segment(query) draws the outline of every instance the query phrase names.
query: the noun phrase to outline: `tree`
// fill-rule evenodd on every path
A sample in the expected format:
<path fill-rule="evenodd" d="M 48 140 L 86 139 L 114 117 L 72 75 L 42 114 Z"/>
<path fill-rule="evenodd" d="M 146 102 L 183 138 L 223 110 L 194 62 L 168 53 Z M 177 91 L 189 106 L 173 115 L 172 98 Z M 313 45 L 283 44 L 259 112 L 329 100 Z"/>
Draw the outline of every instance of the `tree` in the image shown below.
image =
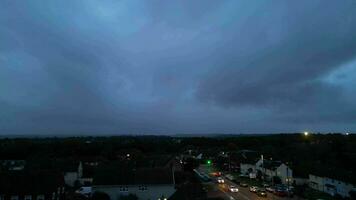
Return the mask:
<path fill-rule="evenodd" d="M 262 176 L 263 176 L 262 172 L 259 170 L 257 170 L 256 178 L 260 180 L 262 180 Z"/>
<path fill-rule="evenodd" d="M 274 176 L 273 179 L 273 183 L 276 184 L 281 184 L 282 182 L 280 177 L 276 176 Z"/>
<path fill-rule="evenodd" d="M 227 145 L 227 149 L 230 151 L 237 151 L 237 149 L 238 149 L 236 144 L 234 143 L 230 143 Z"/>
<path fill-rule="evenodd" d="M 199 164 L 196 159 L 192 158 L 188 158 L 184 160 L 184 162 L 183 167 L 184 171 L 191 171 L 197 167 L 199 166 Z"/>
<path fill-rule="evenodd" d="M 349 192 L 350 198 L 352 200 L 356 200 L 356 191 L 354 190 L 353 190 Z"/>

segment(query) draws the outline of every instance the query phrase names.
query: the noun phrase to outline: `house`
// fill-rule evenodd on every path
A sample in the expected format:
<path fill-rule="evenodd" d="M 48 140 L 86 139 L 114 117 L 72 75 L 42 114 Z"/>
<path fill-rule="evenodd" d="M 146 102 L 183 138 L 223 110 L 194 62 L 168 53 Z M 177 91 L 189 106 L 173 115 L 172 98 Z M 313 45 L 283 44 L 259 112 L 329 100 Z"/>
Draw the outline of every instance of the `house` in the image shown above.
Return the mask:
<path fill-rule="evenodd" d="M 350 191 L 356 191 L 356 185 L 332 178 L 317 175 L 311 174 L 309 176 L 309 187 L 316 190 L 327 193 L 333 196 L 337 195 L 337 194 L 342 196 L 343 197 L 349 197 L 350 195 L 349 196 Z"/>
<path fill-rule="evenodd" d="M 256 174 L 256 164 L 258 160 L 259 157 L 256 152 L 253 151 L 243 150 L 240 155 L 240 170 L 241 174 L 245 175 L 249 175 L 251 173 Z"/>
<path fill-rule="evenodd" d="M 273 181 L 273 177 L 279 177 L 281 181 L 281 183 L 286 184 L 292 184 L 293 182 L 293 172 L 291 168 L 286 164 L 280 161 L 274 161 L 270 160 L 260 159 L 256 164 L 256 170 L 261 172 L 267 180 L 272 181 Z"/>
<path fill-rule="evenodd" d="M 306 166 L 302 166 L 294 165 L 293 168 L 293 180 L 292 184 L 298 186 L 308 185 L 309 183 L 309 171 L 310 171 Z"/>
<path fill-rule="evenodd" d="M 109 196 L 111 200 L 116 200 L 123 196 L 133 194 L 137 196 L 139 200 L 145 200 L 168 199 L 175 191 L 175 185 L 174 174 L 170 168 L 148 168 L 134 169 L 119 167 L 115 168 L 103 168 L 101 172 L 96 173 L 93 183 L 92 189 L 93 193 L 97 192 L 101 192 L 105 193 Z"/>
<path fill-rule="evenodd" d="M 82 176 L 78 178 L 80 185 L 83 185 L 87 186 L 92 185 L 94 174 L 96 167 L 97 166 L 93 165 L 86 163 L 88 164 L 84 164 L 83 167 L 82 172 Z"/>
<path fill-rule="evenodd" d="M 64 175 L 64 180 L 66 185 L 71 187 L 75 186 L 80 183 L 80 179 L 83 175 L 83 165 L 81 161 L 69 160 L 56 160 L 54 165 L 55 168 L 60 170 Z"/>
<path fill-rule="evenodd" d="M 27 161 L 26 168 L 27 171 L 40 170 L 54 170 L 59 171 L 63 174 L 65 183 L 66 185 L 71 187 L 75 186 L 80 183 L 80 179 L 83 175 L 83 165 L 81 161 L 78 161 L 74 159 L 63 158 L 59 159 L 55 159 L 51 160 L 35 158 Z"/>
<path fill-rule="evenodd" d="M 256 168 L 255 163 L 240 163 L 240 173 L 243 175 L 251 175 L 249 174 L 254 173 L 255 175 L 256 171 Z"/>
<path fill-rule="evenodd" d="M 257 171 L 256 170 L 256 164 L 259 158 L 259 156 L 257 152 L 249 150 L 241 150 L 233 157 L 236 157 L 237 158 L 232 160 L 238 160 L 240 165 L 239 167 L 240 169 L 240 173 L 243 175 L 255 175 Z"/>
<path fill-rule="evenodd" d="M 26 172 L 25 171 L 17 172 L 19 171 L 13 172 L 5 172 L 0 174 L 0 199 L 3 200 L 60 200 L 64 199 L 64 193 L 65 195 L 64 186 L 64 178 L 60 172 L 52 171 Z"/>
<path fill-rule="evenodd" d="M 301 186 L 304 185 L 308 185 L 309 183 L 309 179 L 304 177 L 302 177 L 296 176 L 298 177 L 293 177 L 293 185 Z"/>
<path fill-rule="evenodd" d="M 26 163 L 26 161 L 24 160 L 0 160 L 0 168 L 5 170 L 12 171 L 19 171 L 24 170 Z"/>

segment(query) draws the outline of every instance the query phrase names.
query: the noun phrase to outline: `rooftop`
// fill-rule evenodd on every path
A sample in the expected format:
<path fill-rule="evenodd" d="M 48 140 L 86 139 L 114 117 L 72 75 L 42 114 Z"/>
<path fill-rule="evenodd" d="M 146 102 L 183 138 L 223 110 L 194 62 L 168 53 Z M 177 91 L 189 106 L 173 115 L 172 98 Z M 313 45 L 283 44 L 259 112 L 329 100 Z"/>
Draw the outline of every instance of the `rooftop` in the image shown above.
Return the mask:
<path fill-rule="evenodd" d="M 173 176 L 172 172 L 170 168 L 142 168 L 134 169 L 127 166 L 121 166 L 118 165 L 114 166 L 108 166 L 102 167 L 95 172 L 93 185 L 134 185 L 145 184 L 149 185 L 162 184 L 173 184 Z"/>
<path fill-rule="evenodd" d="M 63 176 L 60 172 L 54 171 L 38 171 L 36 172 L 8 172 L 0 174 L 1 179 L 0 180 L 0 193 L 3 194 L 10 194 L 8 195 L 15 194 L 17 195 L 22 194 L 48 194 L 56 191 L 58 187 L 64 186 L 64 181 Z"/>

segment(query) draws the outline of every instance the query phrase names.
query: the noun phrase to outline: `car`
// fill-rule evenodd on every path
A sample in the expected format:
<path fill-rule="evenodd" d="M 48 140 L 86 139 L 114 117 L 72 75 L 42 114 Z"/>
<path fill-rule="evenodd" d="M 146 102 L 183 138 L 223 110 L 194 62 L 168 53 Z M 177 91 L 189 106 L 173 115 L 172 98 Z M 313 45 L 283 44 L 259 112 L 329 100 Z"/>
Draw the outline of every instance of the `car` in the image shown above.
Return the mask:
<path fill-rule="evenodd" d="M 240 186 L 243 187 L 248 187 L 248 184 L 246 183 L 240 183 Z"/>
<path fill-rule="evenodd" d="M 216 172 L 211 172 L 210 175 L 215 177 L 219 177 L 222 176 L 222 173 L 218 171 Z"/>
<path fill-rule="evenodd" d="M 83 196 L 90 197 L 92 192 L 92 187 L 80 187 L 79 189 L 75 191 L 75 193 L 83 195 Z"/>
<path fill-rule="evenodd" d="M 250 192 L 257 192 L 258 188 L 257 186 L 252 186 L 249 188 Z"/>
<path fill-rule="evenodd" d="M 239 191 L 237 187 L 232 185 L 230 185 L 229 188 L 230 192 L 238 192 Z"/>
<path fill-rule="evenodd" d="M 269 184 L 265 183 L 262 184 L 262 185 L 264 188 L 269 187 Z"/>
<path fill-rule="evenodd" d="M 258 189 L 256 193 L 257 193 L 258 196 L 263 197 L 267 197 L 267 191 L 264 189 Z"/>
<path fill-rule="evenodd" d="M 275 188 L 270 186 L 265 188 L 267 192 L 269 192 L 273 193 L 275 190 Z"/>
<path fill-rule="evenodd" d="M 286 190 L 280 188 L 276 188 L 275 192 L 273 193 L 276 195 L 282 197 L 286 197 L 288 195 Z"/>
<path fill-rule="evenodd" d="M 223 184 L 225 182 L 223 178 L 219 177 L 218 179 L 217 177 L 217 181 L 219 184 Z"/>

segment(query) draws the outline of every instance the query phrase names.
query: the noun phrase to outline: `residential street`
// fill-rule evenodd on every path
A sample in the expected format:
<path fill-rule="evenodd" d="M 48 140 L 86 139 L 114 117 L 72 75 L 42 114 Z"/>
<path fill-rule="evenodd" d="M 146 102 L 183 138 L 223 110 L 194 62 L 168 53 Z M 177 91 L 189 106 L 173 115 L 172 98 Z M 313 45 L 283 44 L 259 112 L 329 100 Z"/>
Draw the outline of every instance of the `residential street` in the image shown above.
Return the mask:
<path fill-rule="evenodd" d="M 278 197 L 271 193 L 268 193 L 267 197 L 260 197 L 256 195 L 258 194 L 249 191 L 249 187 L 241 187 L 230 181 L 225 178 L 225 183 L 221 184 L 220 182 L 220 184 L 216 182 L 216 178 L 211 176 L 212 180 L 211 183 L 208 184 L 212 186 L 213 191 L 219 191 L 219 197 L 221 197 L 227 200 L 279 200 L 298 200 L 303 198 L 294 197 L 292 198 L 282 197 Z M 205 165 L 201 165 L 201 167 L 199 167 L 199 172 L 207 174 L 210 174 L 212 168 Z M 236 186 L 239 190 L 238 192 L 234 192 L 234 193 L 229 191 L 229 186 Z M 217 192 L 214 192 L 215 197 L 216 196 Z"/>

